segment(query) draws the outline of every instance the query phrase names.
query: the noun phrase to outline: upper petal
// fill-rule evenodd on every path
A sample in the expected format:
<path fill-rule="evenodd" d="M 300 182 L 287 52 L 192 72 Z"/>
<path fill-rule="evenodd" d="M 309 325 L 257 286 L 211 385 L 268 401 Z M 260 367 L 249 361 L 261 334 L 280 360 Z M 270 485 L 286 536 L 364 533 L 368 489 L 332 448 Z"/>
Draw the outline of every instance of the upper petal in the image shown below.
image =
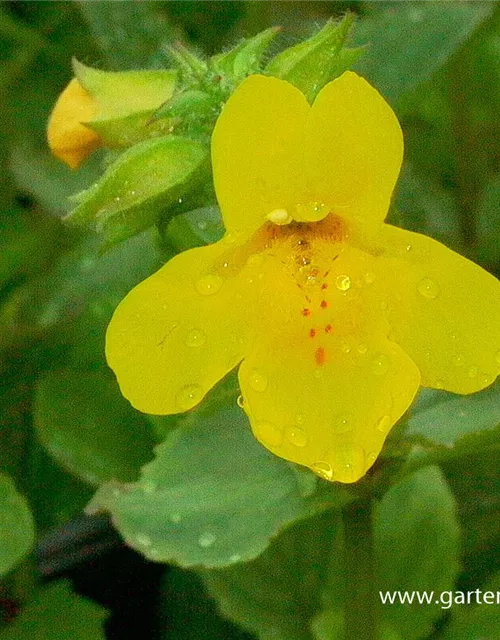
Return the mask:
<path fill-rule="evenodd" d="M 365 278 L 372 270 L 373 257 L 343 245 L 331 245 L 321 239 L 317 242 L 306 240 L 314 251 L 301 253 L 304 243 L 300 245 L 296 256 L 289 252 L 289 246 L 276 245 L 270 248 L 262 269 L 262 290 L 251 321 L 257 327 L 239 371 L 242 394 L 255 436 L 276 455 L 309 467 L 325 478 L 346 482 L 357 481 L 375 461 L 391 428 L 409 406 L 419 386 L 420 375 L 416 366 L 400 347 L 388 340 L 389 327 L 380 310 L 371 305 L 370 287 Z M 305 265 L 293 271 L 298 264 Z"/>
<path fill-rule="evenodd" d="M 392 193 L 400 170 L 403 154 L 403 138 L 399 123 L 391 108 L 380 94 L 365 80 L 352 72 L 347 72 L 321 89 L 312 107 L 307 121 L 305 141 L 305 166 L 309 189 L 316 199 L 325 203 L 334 213 L 363 225 L 373 225 L 383 220 L 387 213 Z"/>
<path fill-rule="evenodd" d="M 244 80 L 226 104 L 216 124 L 212 138 L 212 159 L 215 188 L 227 231 L 235 234 L 250 235 L 266 221 L 266 216 L 272 211 L 292 208 L 303 199 L 304 180 L 302 155 L 304 128 L 309 107 L 303 94 L 287 82 L 275 78 L 253 75 Z"/>
<path fill-rule="evenodd" d="M 190 250 L 176 256 L 157 272 L 133 289 L 117 308 L 107 331 L 106 352 L 108 363 L 115 372 L 123 394 L 139 410 L 154 414 L 170 414 L 184 411 L 196 405 L 215 383 L 234 367 L 243 357 L 248 336 L 245 307 L 241 303 L 241 286 L 237 275 L 243 276 L 231 258 L 232 248 L 224 239 L 216 244 Z M 253 289 L 249 285 L 249 297 Z"/>
<path fill-rule="evenodd" d="M 384 299 L 391 328 L 391 338 L 401 346 L 417 364 L 422 374 L 422 385 L 464 394 L 475 392 L 491 384 L 500 371 L 500 284 L 497 279 L 480 267 L 431 238 L 384 224 L 379 239 L 385 250 L 376 260 L 374 287 L 379 289 L 380 299 Z"/>

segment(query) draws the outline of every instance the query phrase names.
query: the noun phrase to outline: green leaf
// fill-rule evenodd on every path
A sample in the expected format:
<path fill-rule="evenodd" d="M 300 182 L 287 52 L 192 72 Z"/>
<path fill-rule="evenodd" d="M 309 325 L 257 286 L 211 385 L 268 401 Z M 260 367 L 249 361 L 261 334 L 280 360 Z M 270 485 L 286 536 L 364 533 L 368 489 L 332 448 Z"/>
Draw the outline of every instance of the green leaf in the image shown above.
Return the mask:
<path fill-rule="evenodd" d="M 182 566 L 224 567 L 239 561 L 248 561 L 259 555 L 282 528 L 320 508 L 347 502 L 352 498 L 345 488 L 329 485 L 327 495 L 311 494 L 316 483 L 305 482 L 290 464 L 268 452 L 253 437 L 245 414 L 236 404 L 237 391 L 227 381 L 217 387 L 202 406 L 179 420 L 179 427 L 168 435 L 156 451 L 156 459 L 145 467 L 138 483 L 120 488 L 115 485 L 103 487 L 96 495 L 92 508 L 109 510 L 117 527 L 128 543 L 153 560 L 178 563 Z"/>
<path fill-rule="evenodd" d="M 480 589 L 480 595 L 472 591 L 471 606 L 462 606 L 468 602 L 461 602 L 461 594 L 468 597 L 468 593 L 458 592 L 450 592 L 447 596 L 453 597 L 453 602 L 455 606 L 452 610 L 452 617 L 451 622 L 439 639 L 444 640 L 497 640 L 500 636 L 500 618 L 498 614 L 498 595 L 500 591 L 500 574 L 496 574 L 489 582 Z M 480 597 L 479 603 L 475 598 Z"/>
<path fill-rule="evenodd" d="M 250 38 L 244 40 L 228 51 L 214 56 L 209 60 L 209 67 L 214 71 L 220 74 L 236 85 L 246 76 L 259 71 L 262 56 L 273 40 L 281 29 L 278 27 L 271 27 Z"/>
<path fill-rule="evenodd" d="M 283 51 L 270 61 L 265 70 L 269 74 L 288 81 L 302 91 L 310 103 L 311 103 L 324 85 L 340 75 L 351 66 L 361 53 L 362 49 L 343 49 L 344 43 L 351 29 L 353 21 L 353 14 L 347 14 L 340 23 L 329 21 L 317 34 L 305 41 Z"/>
<path fill-rule="evenodd" d="M 313 631 L 315 640 L 331 640 L 343 637 L 343 617 L 340 610 L 334 610 L 330 609 L 322 612 L 315 617 L 312 624 Z M 382 621 L 377 640 L 405 640 L 392 626 Z"/>
<path fill-rule="evenodd" d="M 0 633 L 1 640 L 63 640 L 105 640 L 103 625 L 107 613 L 99 606 L 73 593 L 70 588 L 69 581 L 61 580 L 35 592 L 31 601 L 29 601 L 18 617 L 4 629 Z"/>
<path fill-rule="evenodd" d="M 466 397 L 452 394 L 442 394 L 438 402 L 432 404 L 413 414 L 408 421 L 407 437 L 421 438 L 433 445 L 438 445 L 440 449 L 426 453 L 419 454 L 417 460 L 428 454 L 431 460 L 442 460 L 462 455 L 470 454 L 500 446 L 500 385 L 496 384 L 488 389 Z"/>
<path fill-rule="evenodd" d="M 311 620 L 321 606 L 321 594 L 324 584 L 329 561 L 339 562 L 335 556 L 336 540 L 341 532 L 341 519 L 339 511 L 331 511 L 298 523 L 275 539 L 264 553 L 254 561 L 218 571 L 205 571 L 201 574 L 209 591 L 219 604 L 222 614 L 258 636 L 260 640 L 313 640 L 309 629 Z"/>
<path fill-rule="evenodd" d="M 169 223 L 164 234 L 165 239 L 172 247 L 178 251 L 183 251 L 189 248 L 197 247 L 216 242 L 222 238 L 224 234 L 224 227 L 219 208 L 216 206 L 196 209 L 174 217 Z"/>
<path fill-rule="evenodd" d="M 100 180 L 90 188 L 74 197 L 79 205 L 66 217 L 67 221 L 73 224 L 93 226 L 97 232 L 103 234 L 105 241 L 109 245 L 119 242 L 151 226 L 163 211 L 174 203 L 194 186 L 202 177 L 202 169 L 207 159 L 206 147 L 192 140 L 178 137 L 162 137 L 141 142 L 124 152 L 107 170 Z"/>
<path fill-rule="evenodd" d="M 496 266 L 500 264 L 500 223 L 498 213 L 500 205 L 500 174 L 495 176 L 486 183 L 480 201 L 477 212 L 477 250 L 479 260 L 487 264 L 495 265 Z"/>
<path fill-rule="evenodd" d="M 134 3 L 130 2 L 117 3 L 113 2 L 88 2 L 84 0 L 79 0 L 77 4 L 96 42 L 104 53 L 109 64 L 116 69 L 124 69 L 162 66 L 167 57 L 162 48 L 169 42 L 179 36 L 170 24 L 160 4 L 147 2 Z"/>
<path fill-rule="evenodd" d="M 80 372 L 76 370 L 64 369 L 46 373 L 38 381 L 34 405 L 34 417 L 37 434 L 44 446 L 63 467 L 88 483 L 98 485 L 109 480 L 131 481 L 137 478 L 140 467 L 151 459 L 154 442 L 147 419 L 133 409 L 121 395 L 116 383 L 103 373 Z"/>
<path fill-rule="evenodd" d="M 378 589 L 383 593 L 397 591 L 402 592 L 425 591 L 438 593 L 453 588 L 459 565 L 459 527 L 456 517 L 454 499 L 440 470 L 436 467 L 430 467 L 415 473 L 390 489 L 383 498 L 377 511 L 374 528 L 375 548 L 379 579 Z M 384 618 L 407 640 L 421 638 L 430 632 L 433 621 L 443 613 L 440 604 L 433 602 L 424 606 L 415 600 L 412 605 L 398 603 L 382 605 Z"/>
<path fill-rule="evenodd" d="M 354 39 L 355 44 L 369 44 L 365 54 L 355 65 L 355 69 L 369 80 L 388 100 L 395 101 L 404 93 L 412 90 L 420 84 L 430 78 L 471 35 L 480 24 L 491 15 L 494 5 L 490 3 L 449 2 L 389 2 L 387 3 L 368 3 L 373 12 L 358 22 Z"/>
<path fill-rule="evenodd" d="M 31 513 L 27 503 L 23 496 L 19 494 L 10 476 L 0 472 L 0 577 L 8 573 L 32 548 L 34 541 L 34 525 Z"/>

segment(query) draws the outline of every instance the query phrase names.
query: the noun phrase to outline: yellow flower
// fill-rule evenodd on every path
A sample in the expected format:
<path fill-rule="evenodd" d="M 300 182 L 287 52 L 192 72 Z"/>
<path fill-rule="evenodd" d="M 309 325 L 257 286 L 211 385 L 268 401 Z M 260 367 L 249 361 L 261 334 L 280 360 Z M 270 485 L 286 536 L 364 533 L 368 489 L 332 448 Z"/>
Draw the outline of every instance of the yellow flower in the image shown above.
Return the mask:
<path fill-rule="evenodd" d="M 484 270 L 431 239 L 383 223 L 403 157 L 403 137 L 396 117 L 382 97 L 363 79 L 349 71 L 323 88 L 311 108 L 302 94 L 287 82 L 259 75 L 247 77 L 227 103 L 213 131 L 212 154 L 215 185 L 227 232 L 220 242 L 180 254 L 136 288 L 119 304 L 107 333 L 107 357 L 118 378 L 123 393 L 137 409 L 154 414 L 178 413 L 194 407 L 217 381 L 237 365 L 243 400 L 255 437 L 276 455 L 308 467 L 326 479 L 349 483 L 358 480 L 374 463 L 392 426 L 408 408 L 420 385 L 466 394 L 488 387 L 500 371 L 500 287 L 498 281 Z"/>
<path fill-rule="evenodd" d="M 101 141 L 98 134 L 83 124 L 92 120 L 96 114 L 97 104 L 94 98 L 82 86 L 77 78 L 73 78 L 60 95 L 50 117 L 47 130 L 47 135 L 49 146 L 53 155 L 67 164 L 70 168 L 75 169 L 95 150 L 101 146 Z"/>

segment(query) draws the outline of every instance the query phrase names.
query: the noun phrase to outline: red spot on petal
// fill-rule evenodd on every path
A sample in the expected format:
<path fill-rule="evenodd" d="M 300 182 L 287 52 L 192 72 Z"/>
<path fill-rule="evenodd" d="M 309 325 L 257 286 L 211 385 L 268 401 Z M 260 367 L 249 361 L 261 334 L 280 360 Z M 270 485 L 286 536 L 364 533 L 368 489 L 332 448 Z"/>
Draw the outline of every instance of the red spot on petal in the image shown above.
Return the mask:
<path fill-rule="evenodd" d="M 325 333 L 331 333 L 332 331 L 332 326 L 333 325 L 329 324 L 325 327 Z"/>
<path fill-rule="evenodd" d="M 321 289 L 323 289 L 324 290 L 328 288 L 328 284 L 327 283 L 323 283 L 321 287 Z"/>
<path fill-rule="evenodd" d="M 308 308 L 304 308 L 302 311 L 302 315 L 307 316 L 309 316 L 311 314 L 311 310 Z"/>
<path fill-rule="evenodd" d="M 309 334 L 311 338 L 315 337 L 317 332 L 316 333 L 316 329 L 312 328 L 309 333 Z"/>
<path fill-rule="evenodd" d="M 328 306 L 328 302 L 326 300 L 322 300 L 320 304 L 321 308 L 327 308 Z"/>
<path fill-rule="evenodd" d="M 325 364 L 326 360 L 326 352 L 324 348 L 320 347 L 316 350 L 315 355 L 315 360 L 318 366 L 322 366 Z"/>

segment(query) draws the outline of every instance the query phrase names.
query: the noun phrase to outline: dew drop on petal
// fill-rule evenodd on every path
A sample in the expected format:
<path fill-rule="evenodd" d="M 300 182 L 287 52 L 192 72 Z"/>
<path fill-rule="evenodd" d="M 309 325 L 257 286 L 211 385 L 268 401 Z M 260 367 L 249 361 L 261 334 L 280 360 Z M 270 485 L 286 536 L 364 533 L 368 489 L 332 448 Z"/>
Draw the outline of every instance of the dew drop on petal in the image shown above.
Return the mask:
<path fill-rule="evenodd" d="M 390 430 L 392 426 L 392 419 L 390 415 L 386 414 L 387 415 L 383 415 L 377 422 L 376 425 L 376 429 L 382 433 L 387 434 Z"/>
<path fill-rule="evenodd" d="M 183 411 L 188 409 L 198 403 L 202 396 L 202 390 L 200 386 L 196 384 L 184 386 L 179 392 L 176 397 L 177 405 Z"/>
<path fill-rule="evenodd" d="M 493 380 L 493 379 L 490 375 L 486 374 L 482 374 L 480 377 L 480 383 L 486 386 L 490 384 Z"/>
<path fill-rule="evenodd" d="M 348 275 L 338 275 L 335 282 L 336 286 L 339 290 L 344 292 L 350 289 L 352 284 L 351 279 Z"/>
<path fill-rule="evenodd" d="M 469 368 L 467 374 L 468 372 L 468 377 L 473 378 L 475 378 L 478 374 L 478 368 L 475 366 L 473 366 Z"/>
<path fill-rule="evenodd" d="M 332 424 L 334 432 L 338 434 L 346 433 L 352 430 L 354 425 L 353 424 L 353 417 L 349 414 L 341 414 L 336 416 Z"/>
<path fill-rule="evenodd" d="M 457 355 L 453 357 L 453 363 L 456 367 L 460 367 L 464 365 L 465 361 L 463 356 L 461 355 Z"/>
<path fill-rule="evenodd" d="M 215 534 L 211 532 L 205 532 L 200 535 L 198 539 L 198 543 L 201 547 L 206 548 L 210 547 L 211 546 L 216 542 L 217 538 Z"/>
<path fill-rule="evenodd" d="M 424 278 L 418 283 L 417 288 L 418 292 L 424 297 L 428 299 L 434 299 L 438 297 L 440 292 L 439 287 L 436 282 L 431 279 L 427 277 Z"/>
<path fill-rule="evenodd" d="M 241 408 L 245 407 L 244 406 L 244 399 L 242 395 L 239 395 L 237 399 L 237 405 Z"/>
<path fill-rule="evenodd" d="M 297 426 L 293 426 L 285 429 L 285 438 L 292 444 L 297 447 L 305 447 L 308 443 L 308 436 L 306 432 L 303 428 Z"/>
<path fill-rule="evenodd" d="M 376 375 L 383 375 L 387 373 L 389 369 L 390 364 L 390 360 L 388 356 L 380 352 L 373 360 L 371 364 L 372 372 Z"/>
<path fill-rule="evenodd" d="M 351 351 L 351 347 L 348 342 L 344 341 L 341 345 L 341 350 L 342 352 L 347 354 L 348 353 Z"/>
<path fill-rule="evenodd" d="M 264 392 L 267 387 L 268 382 L 266 376 L 262 373 L 255 369 L 253 369 L 250 373 L 249 379 L 249 383 L 251 387 L 254 391 L 260 392 Z"/>
<path fill-rule="evenodd" d="M 373 283 L 375 279 L 375 275 L 371 272 L 368 272 L 364 274 L 364 282 L 367 284 L 371 284 Z"/>
<path fill-rule="evenodd" d="M 206 336 L 204 332 L 198 329 L 191 330 L 186 339 L 186 345 L 190 347 L 199 347 L 205 344 L 206 340 Z"/>
<path fill-rule="evenodd" d="M 204 276 L 197 281 L 195 286 L 198 292 L 202 295 L 207 296 L 212 295 L 218 292 L 222 286 L 223 280 L 220 276 L 213 274 L 208 275 Z"/>
<path fill-rule="evenodd" d="M 363 343 L 362 343 L 358 345 L 357 349 L 358 353 L 362 355 L 367 353 L 368 349 L 367 345 Z"/>
<path fill-rule="evenodd" d="M 257 423 L 254 428 L 256 438 L 266 446 L 276 447 L 280 446 L 283 440 L 283 432 L 275 425 L 270 422 L 263 421 Z"/>
<path fill-rule="evenodd" d="M 347 483 L 356 481 L 364 472 L 366 467 L 365 456 L 365 452 L 361 446 L 352 444 L 348 444 L 338 447 L 334 452 L 332 462 L 336 479 Z"/>
<path fill-rule="evenodd" d="M 435 388 L 438 389 L 443 389 L 444 387 L 444 381 L 441 379 L 437 379 L 435 383 Z"/>
<path fill-rule="evenodd" d="M 312 464 L 311 468 L 317 475 L 326 480 L 332 481 L 333 477 L 333 470 L 330 464 L 323 461 L 319 461 Z"/>
<path fill-rule="evenodd" d="M 367 467 L 370 468 L 375 462 L 377 460 L 378 454 L 374 452 L 372 452 L 367 455 Z"/>
<path fill-rule="evenodd" d="M 292 217 L 291 217 L 286 209 L 276 209 L 267 214 L 267 219 L 271 222 L 277 225 L 287 225 L 292 221 Z"/>

